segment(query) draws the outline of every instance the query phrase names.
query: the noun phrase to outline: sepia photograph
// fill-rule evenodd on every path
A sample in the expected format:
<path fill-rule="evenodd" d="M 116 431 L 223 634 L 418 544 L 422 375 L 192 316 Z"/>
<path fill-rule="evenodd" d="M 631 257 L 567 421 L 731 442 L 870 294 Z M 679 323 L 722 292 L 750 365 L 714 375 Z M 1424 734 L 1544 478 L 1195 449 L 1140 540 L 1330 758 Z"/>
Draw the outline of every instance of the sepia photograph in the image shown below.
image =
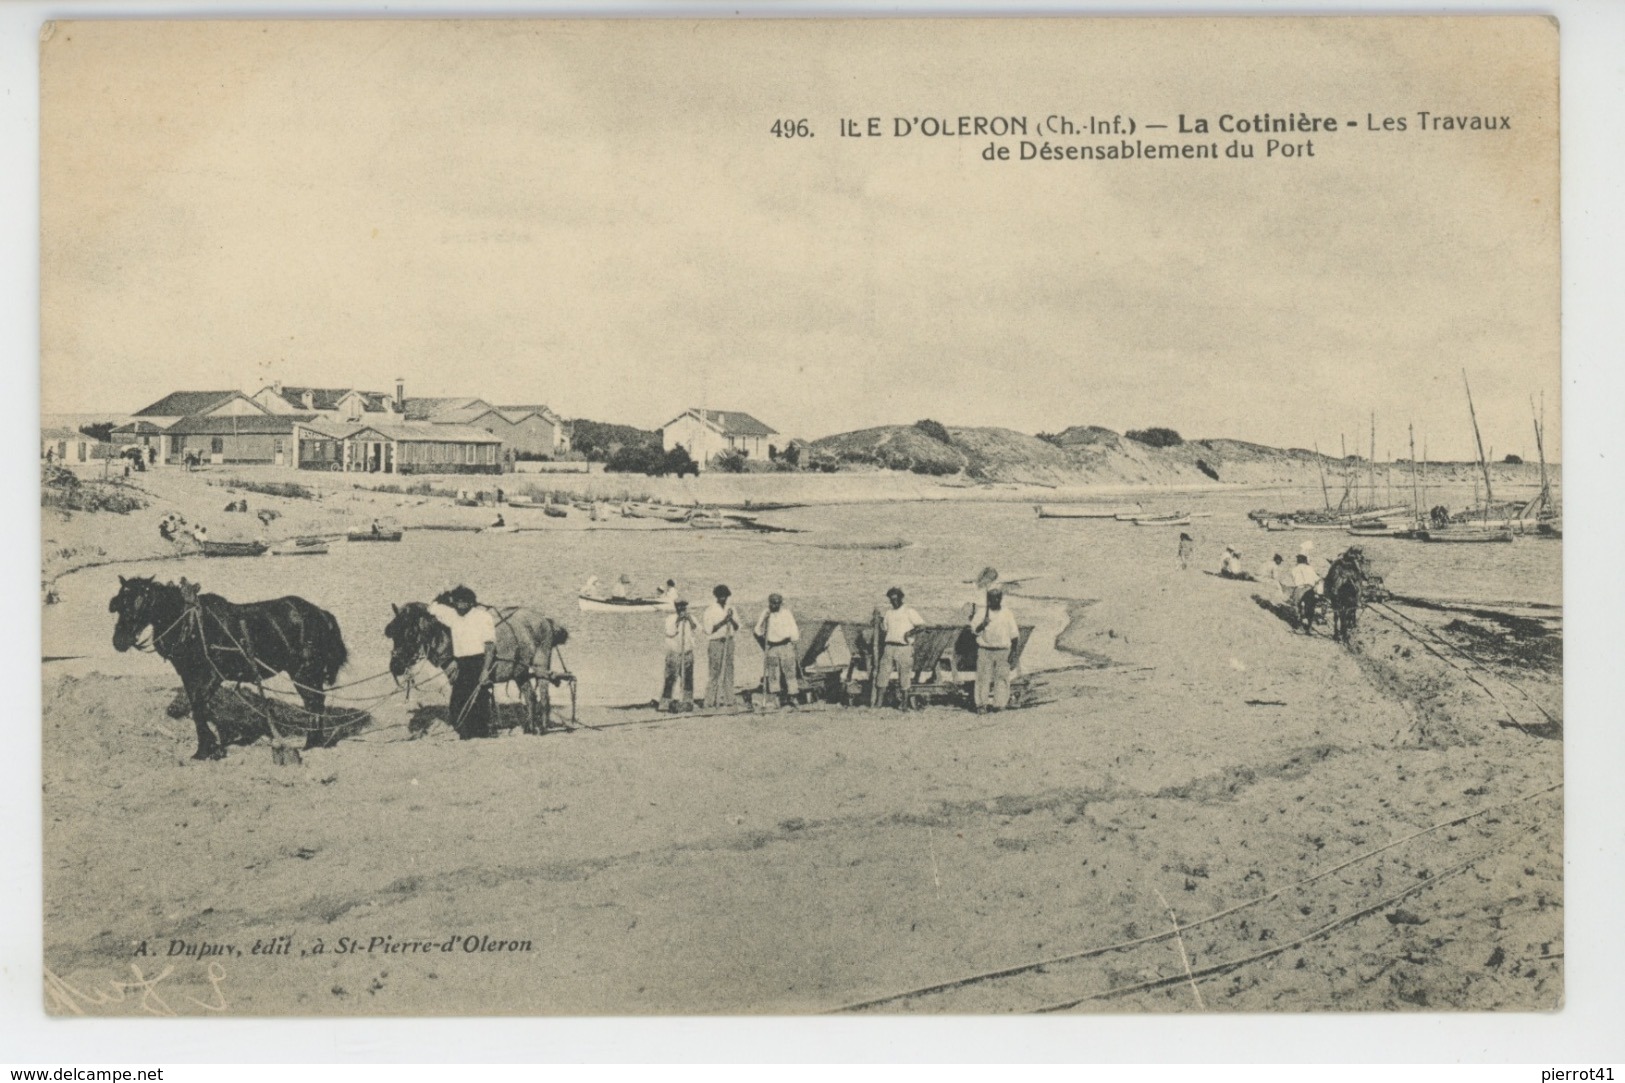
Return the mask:
<path fill-rule="evenodd" d="M 649 20 L 54 20 L 40 32 L 40 525 L 43 1010 L 54 1017 L 705 1016 L 1554 1012 L 1565 1006 L 1563 451 L 1558 23 L 1540 15 L 1418 17 Z"/>

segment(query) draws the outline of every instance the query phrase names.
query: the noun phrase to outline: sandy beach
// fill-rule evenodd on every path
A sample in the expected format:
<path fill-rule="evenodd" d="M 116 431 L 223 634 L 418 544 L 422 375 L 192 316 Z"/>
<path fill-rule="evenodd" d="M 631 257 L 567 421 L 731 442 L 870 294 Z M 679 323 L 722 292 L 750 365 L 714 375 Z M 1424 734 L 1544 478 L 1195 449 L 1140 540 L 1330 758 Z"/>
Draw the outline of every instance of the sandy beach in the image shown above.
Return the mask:
<path fill-rule="evenodd" d="M 277 767 L 263 737 L 210 764 L 191 763 L 191 722 L 166 715 L 180 682 L 158 658 L 113 653 L 107 584 L 166 555 L 155 522 L 172 510 L 216 527 L 229 494 L 208 475 L 142 475 L 151 506 L 128 516 L 45 511 L 45 575 L 65 597 L 45 610 L 46 653 L 71 657 L 44 667 L 46 999 L 51 1012 L 218 1014 L 676 1013 L 1554 1009 L 1563 1003 L 1561 633 L 1455 611 L 1393 606 L 1368 609 L 1351 650 L 1288 628 L 1274 587 L 1207 575 L 1220 539 L 1240 538 L 1250 494 L 1230 493 L 1198 530 L 1202 565 L 1180 572 L 1168 536 L 1114 524 L 1043 535 L 1030 510 L 966 500 L 976 537 L 1006 535 L 1009 545 L 963 552 L 931 508 L 823 506 L 772 518 L 805 535 L 707 541 L 625 520 L 627 553 L 663 553 L 692 580 L 725 573 L 752 599 L 801 561 L 829 578 L 805 590 L 845 613 L 903 574 L 924 604 L 946 606 L 967 590 L 955 576 L 996 558 L 1042 572 L 1010 599 L 1039 622 L 1034 707 L 987 717 L 945 707 L 909 712 L 831 707 L 670 717 L 618 695 L 584 696 L 575 731 L 462 742 L 443 724 L 444 686 L 378 702 L 366 730 Z M 482 525 L 490 510 L 336 485 L 315 501 L 242 494 L 280 536 L 327 532 L 386 514 L 407 527 Z M 319 602 L 343 575 L 383 574 L 334 555 L 273 572 L 275 558 L 208 562 L 205 586 L 244 601 L 267 574 Z M 591 526 L 575 516 L 511 538 L 455 533 L 461 546 L 512 545 L 573 573 L 567 533 Z M 355 679 L 378 672 L 386 645 L 363 622 L 393 599 L 386 594 L 342 609 Z M 826 551 L 807 544 L 838 523 L 844 537 L 877 537 L 892 522 L 913 547 L 896 553 Z M 586 684 L 618 656 L 596 651 L 588 614 L 565 613 L 587 652 L 574 664 Z M 631 633 L 639 682 L 652 679 L 647 633 Z M 922 486 L 930 482 L 879 474 L 852 486 Z"/>

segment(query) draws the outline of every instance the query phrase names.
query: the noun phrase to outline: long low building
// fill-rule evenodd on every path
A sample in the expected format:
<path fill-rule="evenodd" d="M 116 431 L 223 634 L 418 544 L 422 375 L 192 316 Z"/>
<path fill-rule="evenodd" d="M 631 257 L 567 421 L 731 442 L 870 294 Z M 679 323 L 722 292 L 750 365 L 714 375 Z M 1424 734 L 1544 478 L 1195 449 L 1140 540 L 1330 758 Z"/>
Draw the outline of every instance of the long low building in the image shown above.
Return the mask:
<path fill-rule="evenodd" d="M 198 415 L 183 417 L 163 430 L 164 449 L 162 455 L 165 462 L 172 465 L 183 465 L 189 459 L 204 464 L 237 464 L 292 465 L 295 426 L 300 422 L 311 420 L 311 415 L 276 415 L 254 414 Z"/>
<path fill-rule="evenodd" d="M 304 419 L 293 426 L 300 469 L 371 473 L 424 474 L 502 473 L 502 439 L 488 432 L 467 426 L 416 421 L 373 421 L 361 424 L 344 424 L 325 419 Z"/>

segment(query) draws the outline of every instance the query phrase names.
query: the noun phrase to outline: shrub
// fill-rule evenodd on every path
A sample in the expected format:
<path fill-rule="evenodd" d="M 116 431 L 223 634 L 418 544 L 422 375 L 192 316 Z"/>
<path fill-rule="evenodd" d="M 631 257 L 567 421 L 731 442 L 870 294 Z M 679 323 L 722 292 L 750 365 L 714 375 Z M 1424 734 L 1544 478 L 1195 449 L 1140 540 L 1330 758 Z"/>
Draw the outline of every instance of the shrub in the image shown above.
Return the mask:
<path fill-rule="evenodd" d="M 688 475 L 698 476 L 699 469 L 688 450 L 681 445 L 676 445 L 664 454 L 661 473 L 675 474 L 679 478 Z"/>
<path fill-rule="evenodd" d="M 55 508 L 66 511 L 107 511 L 119 514 L 125 514 L 147 507 L 147 502 L 127 486 L 111 482 L 84 482 L 71 471 L 56 466 L 43 466 L 41 480 L 41 506 Z"/>
<path fill-rule="evenodd" d="M 744 453 L 736 449 L 732 449 L 717 456 L 712 460 L 712 466 L 718 471 L 730 473 L 745 473 L 747 458 Z"/>
<path fill-rule="evenodd" d="M 1508 464 L 1521 465 L 1524 461 L 1519 455 L 1513 454 L 1507 454 L 1502 462 Z"/>
<path fill-rule="evenodd" d="M 1194 464 L 1203 474 L 1216 481 L 1220 480 L 1218 472 L 1204 460 L 1198 458 Z"/>
<path fill-rule="evenodd" d="M 1060 434 L 1040 432 L 1036 434 L 1036 438 L 1055 446 L 1062 446 L 1061 441 Z"/>
<path fill-rule="evenodd" d="M 235 478 L 222 483 L 225 487 L 238 489 L 261 494 L 296 499 L 316 500 L 316 493 L 306 486 L 296 483 L 261 481 L 248 481 Z"/>
<path fill-rule="evenodd" d="M 924 434 L 946 445 L 952 445 L 952 439 L 945 426 L 937 421 L 929 419 L 923 419 L 916 422 L 914 427 Z"/>
<path fill-rule="evenodd" d="M 625 473 L 639 473 L 650 475 L 661 473 L 664 465 L 665 455 L 657 446 L 640 445 L 623 445 L 609 455 L 605 468 L 606 472 Z"/>
<path fill-rule="evenodd" d="M 1168 428 L 1154 427 L 1141 430 L 1129 430 L 1124 433 L 1125 437 L 1149 446 L 1162 448 L 1178 446 L 1185 442 L 1177 431 Z"/>

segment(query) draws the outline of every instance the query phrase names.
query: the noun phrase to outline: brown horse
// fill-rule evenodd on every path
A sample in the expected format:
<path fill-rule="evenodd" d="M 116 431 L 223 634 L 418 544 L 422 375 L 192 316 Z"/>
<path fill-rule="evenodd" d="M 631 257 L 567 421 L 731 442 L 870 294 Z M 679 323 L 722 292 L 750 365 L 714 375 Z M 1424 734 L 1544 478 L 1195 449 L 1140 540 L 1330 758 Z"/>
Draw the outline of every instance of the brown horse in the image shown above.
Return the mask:
<path fill-rule="evenodd" d="M 1373 581 L 1363 550 L 1356 546 L 1347 550 L 1333 561 L 1324 579 L 1324 591 L 1332 612 L 1334 640 L 1347 643 L 1356 629 L 1359 611 L 1365 603 L 1367 592 Z"/>
<path fill-rule="evenodd" d="M 496 627 L 495 656 L 492 672 L 493 683 L 516 683 L 526 701 L 525 733 L 545 733 L 549 719 L 550 696 L 543 680 L 556 687 L 565 677 L 552 669 L 554 651 L 568 641 L 568 630 L 536 609 L 525 607 L 491 607 Z M 394 615 L 383 632 L 392 642 L 390 672 L 398 680 L 422 657 L 455 681 L 456 669 L 449 628 L 434 617 L 425 603 L 413 602 L 393 607 Z"/>

